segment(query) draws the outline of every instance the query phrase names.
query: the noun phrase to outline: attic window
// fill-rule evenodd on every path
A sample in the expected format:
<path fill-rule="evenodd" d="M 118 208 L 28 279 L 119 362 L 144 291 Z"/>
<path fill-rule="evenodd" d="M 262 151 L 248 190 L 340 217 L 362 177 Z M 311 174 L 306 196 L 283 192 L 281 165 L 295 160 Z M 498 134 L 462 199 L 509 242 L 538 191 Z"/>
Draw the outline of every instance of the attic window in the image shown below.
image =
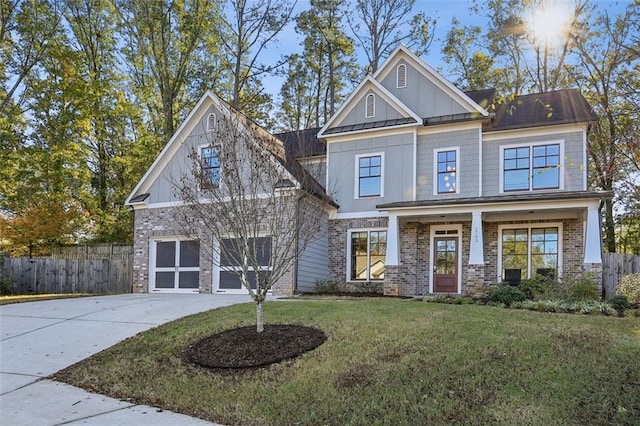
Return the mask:
<path fill-rule="evenodd" d="M 210 132 L 214 130 L 215 131 L 217 118 L 215 113 L 212 113 L 207 116 L 207 131 Z"/>
<path fill-rule="evenodd" d="M 375 117 L 375 95 L 370 93 L 366 97 L 366 105 L 365 118 L 371 118 Z"/>
<path fill-rule="evenodd" d="M 398 65 L 396 70 L 397 72 L 397 88 L 405 88 L 406 86 L 406 65 L 402 64 L 401 64 L 399 65 Z"/>

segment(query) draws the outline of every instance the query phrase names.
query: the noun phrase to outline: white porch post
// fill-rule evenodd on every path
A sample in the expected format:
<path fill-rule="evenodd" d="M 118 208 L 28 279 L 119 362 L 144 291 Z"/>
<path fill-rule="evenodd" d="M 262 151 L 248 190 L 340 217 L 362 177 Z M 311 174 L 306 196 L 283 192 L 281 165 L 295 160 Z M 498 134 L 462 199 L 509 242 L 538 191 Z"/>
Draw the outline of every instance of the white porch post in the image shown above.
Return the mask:
<path fill-rule="evenodd" d="M 602 263 L 602 243 L 599 212 L 599 203 L 592 203 L 588 205 L 586 224 L 586 228 L 584 246 L 584 264 Z"/>
<path fill-rule="evenodd" d="M 471 265 L 484 265 L 483 238 L 482 215 L 482 211 L 478 210 L 473 210 L 472 213 L 471 238 L 470 244 L 469 263 Z"/>
<path fill-rule="evenodd" d="M 398 266 L 400 261 L 399 250 L 399 223 L 397 215 L 390 214 L 388 218 L 387 242 L 386 251 L 386 258 L 385 265 L 394 266 Z"/>

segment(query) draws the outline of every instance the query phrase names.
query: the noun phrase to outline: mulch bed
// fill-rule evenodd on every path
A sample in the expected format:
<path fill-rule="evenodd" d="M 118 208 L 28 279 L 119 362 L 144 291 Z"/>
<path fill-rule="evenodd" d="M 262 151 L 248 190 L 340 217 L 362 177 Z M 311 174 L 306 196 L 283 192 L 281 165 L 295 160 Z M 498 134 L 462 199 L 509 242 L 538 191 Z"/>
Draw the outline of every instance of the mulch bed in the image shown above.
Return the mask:
<path fill-rule="evenodd" d="M 186 356 L 190 361 L 205 367 L 220 369 L 231 369 L 257 367 L 268 365 L 292 358 L 314 349 L 321 345 L 326 339 L 324 332 L 315 328 L 297 325 L 265 325 L 263 332 L 258 333 L 255 326 L 240 327 L 212 335 L 186 348 Z"/>

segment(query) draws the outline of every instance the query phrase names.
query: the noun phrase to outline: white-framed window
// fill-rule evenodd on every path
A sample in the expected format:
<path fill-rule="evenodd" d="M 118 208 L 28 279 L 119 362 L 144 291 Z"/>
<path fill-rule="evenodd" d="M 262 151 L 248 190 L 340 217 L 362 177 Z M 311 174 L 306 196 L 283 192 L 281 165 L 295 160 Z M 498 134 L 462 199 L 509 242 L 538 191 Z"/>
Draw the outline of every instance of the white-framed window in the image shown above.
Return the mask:
<path fill-rule="evenodd" d="M 218 188 L 220 185 L 221 172 L 220 165 L 219 151 L 218 147 L 210 145 L 204 145 L 199 147 L 199 156 L 202 175 L 201 176 L 202 180 L 201 185 L 202 188 Z"/>
<path fill-rule="evenodd" d="M 367 229 L 354 229 L 348 231 L 348 242 L 347 281 L 380 281 L 384 280 L 384 271 L 386 260 L 386 246 L 387 230 L 383 228 L 371 228 Z"/>
<path fill-rule="evenodd" d="M 214 282 L 216 290 L 220 292 L 247 292 L 242 284 L 239 273 L 242 269 L 242 256 L 238 249 L 238 245 L 234 239 L 230 238 L 224 238 L 216 243 L 217 247 L 216 251 L 219 255 L 219 262 L 215 262 L 214 273 Z M 257 288 L 258 280 L 271 273 L 272 237 L 268 236 L 262 236 L 254 238 L 249 238 L 247 244 L 252 252 L 249 256 L 255 259 L 259 265 L 257 271 L 253 266 L 249 266 L 247 276 L 250 285 L 253 289 Z"/>
<path fill-rule="evenodd" d="M 373 154 L 364 154 L 356 156 L 355 171 L 355 190 L 356 198 L 360 198 L 383 197 L 384 167 L 384 153 L 375 153 Z"/>
<path fill-rule="evenodd" d="M 371 118 L 375 117 L 375 101 L 376 101 L 374 93 L 370 93 L 366 95 L 365 102 L 365 118 Z"/>
<path fill-rule="evenodd" d="M 396 87 L 399 88 L 405 88 L 406 86 L 407 71 L 406 66 L 405 64 L 401 64 L 397 66 L 396 71 L 396 78 L 397 76 Z"/>
<path fill-rule="evenodd" d="M 208 132 L 214 131 L 216 129 L 217 125 L 217 117 L 215 113 L 210 113 L 207 117 L 206 125 L 207 131 Z"/>
<path fill-rule="evenodd" d="M 543 275 L 555 278 L 561 276 L 562 254 L 562 223 L 540 223 L 536 224 L 512 224 L 499 226 L 498 244 L 499 248 L 498 266 L 498 281 L 516 284 L 525 279 L 531 278 L 537 275 Z"/>
<path fill-rule="evenodd" d="M 455 194 L 459 193 L 459 169 L 458 165 L 459 161 L 459 147 L 452 148 L 436 149 L 434 151 L 434 175 L 433 179 L 434 183 L 434 194 Z"/>
<path fill-rule="evenodd" d="M 501 192 L 542 190 L 547 189 L 563 189 L 563 182 L 560 171 L 563 167 L 563 154 L 564 146 L 563 141 L 552 141 L 543 143 L 501 146 L 500 155 L 501 172 L 500 176 L 501 184 Z"/>

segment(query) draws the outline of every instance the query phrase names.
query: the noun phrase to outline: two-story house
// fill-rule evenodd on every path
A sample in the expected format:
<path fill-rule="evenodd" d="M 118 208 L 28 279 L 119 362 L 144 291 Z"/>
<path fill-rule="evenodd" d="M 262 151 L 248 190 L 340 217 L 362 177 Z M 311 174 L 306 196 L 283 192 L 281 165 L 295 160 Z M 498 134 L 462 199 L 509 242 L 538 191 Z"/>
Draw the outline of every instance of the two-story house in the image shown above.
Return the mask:
<path fill-rule="evenodd" d="M 405 47 L 400 45 L 374 74 L 365 78 L 322 129 L 276 135 L 286 149 L 314 174 L 339 206 L 328 213 L 328 235 L 320 237 L 312 258 L 325 257 L 302 277 L 296 267 L 286 285 L 276 287 L 274 294 L 313 290 L 313 280 L 326 278 L 348 285 L 372 281 L 383 282 L 385 293 L 395 295 L 483 293 L 487 285 L 499 282 L 516 282 L 540 273 L 557 277 L 584 271 L 600 272 L 602 263 L 599 207 L 601 200 L 611 194 L 587 190 L 587 128 L 596 118 L 583 96 L 575 89 L 527 95 L 498 103 L 495 90 L 463 92 Z M 151 277 L 158 272 L 156 242 L 169 233 L 163 220 L 163 210 L 179 200 L 169 200 L 169 188 L 158 183 L 163 171 L 182 154 L 176 147 L 205 130 L 207 117 L 220 105 L 210 93 L 196 107 L 128 199 L 136 214 L 134 291 L 158 290 Z M 224 283 L 206 266 L 195 291 L 225 291 Z"/>

